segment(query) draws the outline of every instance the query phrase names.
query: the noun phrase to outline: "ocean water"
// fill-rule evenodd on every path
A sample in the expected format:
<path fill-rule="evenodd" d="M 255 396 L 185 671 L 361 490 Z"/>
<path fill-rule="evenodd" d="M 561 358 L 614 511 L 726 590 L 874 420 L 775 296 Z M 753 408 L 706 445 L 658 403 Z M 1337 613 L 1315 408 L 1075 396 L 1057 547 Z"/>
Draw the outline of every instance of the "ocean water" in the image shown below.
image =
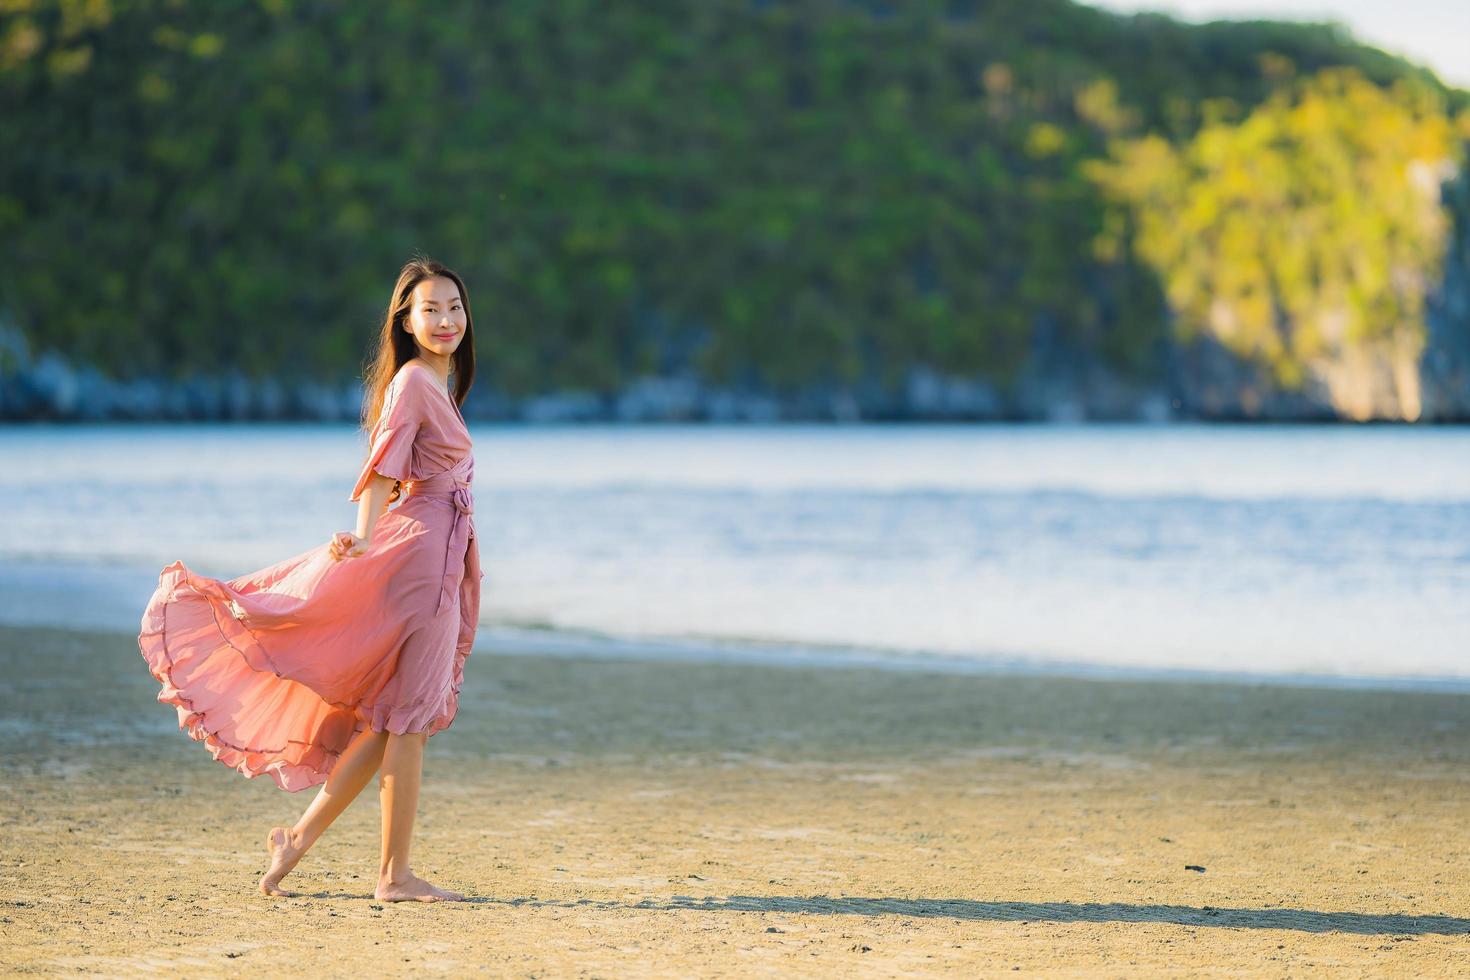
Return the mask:
<path fill-rule="evenodd" d="M 1079 425 L 556 426 L 474 425 L 476 525 L 485 575 L 479 650 L 683 657 L 1128 676 L 1252 677 L 1267 681 L 1470 688 L 1470 429 L 1442 427 Z M 177 558 L 206 575 L 233 578 L 320 544 L 356 521 L 348 495 L 362 460 L 364 439 L 348 424 L 185 424 L 0 426 L 0 462 L 10 478 L 0 520 L 0 622 L 136 629 L 160 569 Z"/>

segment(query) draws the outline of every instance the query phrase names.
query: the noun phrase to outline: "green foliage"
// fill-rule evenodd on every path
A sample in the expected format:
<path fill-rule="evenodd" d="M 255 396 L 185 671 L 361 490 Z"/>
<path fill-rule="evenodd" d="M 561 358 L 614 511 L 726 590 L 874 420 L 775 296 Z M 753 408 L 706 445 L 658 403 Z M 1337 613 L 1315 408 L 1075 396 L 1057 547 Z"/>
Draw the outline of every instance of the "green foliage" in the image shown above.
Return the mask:
<path fill-rule="evenodd" d="M 1424 299 L 1439 277 L 1447 229 L 1440 187 L 1463 162 L 1463 145 L 1439 95 L 1424 85 L 1401 80 L 1385 91 L 1350 69 L 1326 70 L 1278 91 L 1238 122 L 1226 111 L 1177 149 L 1156 135 L 1115 142 L 1112 160 L 1085 168 L 1137 217 L 1135 248 L 1157 271 L 1184 336 L 1206 331 L 1241 356 L 1265 363 L 1284 388 L 1300 388 L 1314 362 L 1342 360 L 1354 351 L 1380 347 L 1415 362 L 1424 343 Z M 1101 241 L 1105 253 L 1118 249 L 1116 225 Z"/>
<path fill-rule="evenodd" d="M 740 0 L 403 4 L 357 0 L 0 0 L 0 306 L 40 347 L 55 346 L 124 376 L 241 367 L 250 373 L 351 375 L 374 332 L 398 266 L 417 249 L 459 268 L 472 290 L 482 374 L 517 395 L 558 383 L 607 390 L 681 350 L 712 380 L 756 375 L 775 385 L 872 377 L 893 381 L 913 362 L 1007 381 L 1041 343 L 1142 375 L 1153 371 L 1165 320 L 1154 272 L 1124 243 L 1110 253 L 1093 244 L 1121 222 L 1084 164 L 1150 129 L 1190 140 L 1213 103 L 1248 113 L 1295 71 L 1353 64 L 1378 84 L 1425 73 L 1317 25 L 1186 26 L 1156 15 L 1120 17 L 1059 0 L 906 3 L 883 15 L 833 0 L 783 4 Z M 1170 149 L 1147 143 L 1162 173 L 1180 170 Z"/>

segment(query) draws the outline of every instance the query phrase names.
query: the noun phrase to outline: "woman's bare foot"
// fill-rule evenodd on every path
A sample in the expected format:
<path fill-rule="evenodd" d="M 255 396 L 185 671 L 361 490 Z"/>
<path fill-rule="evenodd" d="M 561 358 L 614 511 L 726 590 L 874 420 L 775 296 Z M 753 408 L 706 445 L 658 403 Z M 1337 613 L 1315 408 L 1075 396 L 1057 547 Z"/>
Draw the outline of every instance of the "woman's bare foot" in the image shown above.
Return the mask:
<path fill-rule="evenodd" d="M 381 879 L 373 896 L 382 901 L 463 901 L 466 897 L 459 893 L 441 888 L 415 875 L 410 875 L 406 880 L 396 883 Z"/>
<path fill-rule="evenodd" d="M 283 827 L 275 827 L 268 832 L 267 846 L 271 856 L 271 865 L 260 881 L 260 889 L 265 895 L 294 896 L 298 893 L 281 889 L 279 883 L 295 866 L 304 852 L 299 839 L 294 837 L 291 828 Z"/>

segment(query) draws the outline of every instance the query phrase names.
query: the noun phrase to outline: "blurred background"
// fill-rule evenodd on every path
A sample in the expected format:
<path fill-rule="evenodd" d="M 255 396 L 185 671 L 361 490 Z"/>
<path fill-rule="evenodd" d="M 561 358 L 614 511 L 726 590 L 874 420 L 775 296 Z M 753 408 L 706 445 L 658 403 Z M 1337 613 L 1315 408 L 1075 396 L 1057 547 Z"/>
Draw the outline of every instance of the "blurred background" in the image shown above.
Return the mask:
<path fill-rule="evenodd" d="M 464 409 L 476 443 L 476 524 L 486 576 L 480 648 L 920 665 L 956 670 L 1255 676 L 1286 682 L 1470 687 L 1470 80 L 1465 9 L 1446 3 L 1273 5 L 1275 21 L 1244 5 L 1188 3 L 1166 12 L 1065 2 L 360 3 L 0 0 L 0 462 L 12 487 L 0 520 L 0 622 L 135 629 L 160 567 L 175 559 L 226 580 L 325 542 L 355 519 L 347 495 L 361 461 L 360 375 L 400 264 L 422 251 L 465 276 L 475 318 L 476 384 Z"/>

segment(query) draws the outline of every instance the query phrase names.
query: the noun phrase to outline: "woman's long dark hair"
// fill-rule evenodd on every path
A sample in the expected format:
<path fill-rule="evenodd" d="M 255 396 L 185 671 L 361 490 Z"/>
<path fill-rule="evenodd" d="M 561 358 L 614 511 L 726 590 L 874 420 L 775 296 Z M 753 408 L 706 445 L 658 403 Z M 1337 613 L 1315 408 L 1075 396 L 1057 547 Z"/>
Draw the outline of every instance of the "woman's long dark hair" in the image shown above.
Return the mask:
<path fill-rule="evenodd" d="M 403 364 L 418 354 L 414 336 L 404 328 L 410 312 L 413 289 L 421 282 L 432 277 L 443 277 L 455 282 L 465 311 L 465 333 L 451 359 L 452 398 L 461 407 L 474 380 L 475 366 L 473 320 L 468 292 L 462 279 L 457 273 L 440 263 L 422 256 L 416 256 L 403 266 L 395 283 L 374 351 L 365 365 L 361 425 L 364 431 L 370 431 L 381 413 L 389 384 Z M 397 498 L 400 487 L 396 484 L 389 501 Z"/>

